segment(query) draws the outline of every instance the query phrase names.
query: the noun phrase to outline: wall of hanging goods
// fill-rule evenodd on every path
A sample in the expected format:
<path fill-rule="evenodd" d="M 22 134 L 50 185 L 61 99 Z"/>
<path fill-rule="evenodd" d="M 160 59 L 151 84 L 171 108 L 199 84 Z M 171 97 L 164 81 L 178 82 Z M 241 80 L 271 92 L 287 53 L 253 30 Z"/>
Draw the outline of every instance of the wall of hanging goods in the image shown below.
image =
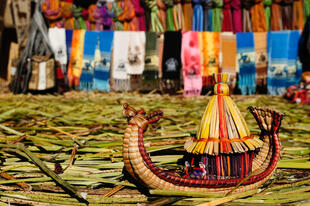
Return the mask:
<path fill-rule="evenodd" d="M 171 0 L 162 1 L 158 0 L 122 0 L 118 1 L 104 0 L 93 1 L 51 0 L 44 0 L 40 9 L 48 26 L 46 33 L 51 52 L 55 58 L 57 84 L 66 87 L 86 91 L 98 90 L 103 91 L 151 91 L 158 88 L 165 93 L 175 93 L 183 89 L 184 96 L 194 96 L 209 93 L 214 82 L 212 73 L 223 72 L 230 73 L 235 93 L 250 95 L 257 93 L 266 93 L 274 95 L 282 95 L 290 85 L 298 84 L 302 71 L 302 65 L 298 57 L 299 42 L 304 41 L 304 37 L 299 40 L 307 18 L 310 14 L 310 0 L 283 1 L 279 0 L 195 0 L 191 1 Z M 27 80 L 32 84 L 32 89 L 48 89 L 46 80 L 39 81 L 42 76 L 48 79 L 47 74 L 40 74 L 39 68 L 37 73 Z M 46 62 L 50 57 L 32 60 L 40 69 L 40 62 Z M 44 54 L 49 55 L 48 49 Z"/>

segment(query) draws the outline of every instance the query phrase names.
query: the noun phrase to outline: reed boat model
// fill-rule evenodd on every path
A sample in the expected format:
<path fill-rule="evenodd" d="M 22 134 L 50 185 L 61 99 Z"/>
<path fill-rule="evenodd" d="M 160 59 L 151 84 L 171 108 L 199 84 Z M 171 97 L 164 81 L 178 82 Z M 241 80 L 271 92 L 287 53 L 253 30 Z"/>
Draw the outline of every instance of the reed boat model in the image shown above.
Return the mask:
<path fill-rule="evenodd" d="M 256 120 L 261 131 L 259 138 L 251 135 L 246 123 L 237 107 L 229 96 L 229 86 L 226 84 L 228 77 L 225 73 L 215 75 L 216 84 L 214 88 L 214 93 L 204 113 L 196 138 L 190 139 L 186 142 L 184 147 L 188 154 L 184 156 L 184 166 L 181 174 L 169 172 L 156 166 L 147 153 L 143 141 L 143 135 L 146 131 L 149 124 L 156 122 L 163 117 L 163 111 L 158 111 L 147 115 L 143 109 L 138 111 L 126 104 L 123 105 L 125 114 L 128 120 L 128 126 L 125 131 L 123 145 L 123 157 L 125 168 L 133 179 L 147 187 L 155 189 L 189 191 L 216 193 L 228 193 L 240 183 L 242 184 L 234 190 L 234 193 L 238 192 L 242 192 L 254 189 L 262 185 L 273 175 L 280 157 L 280 152 L 281 148 L 278 133 L 283 114 L 271 109 L 252 106 L 248 108 Z"/>

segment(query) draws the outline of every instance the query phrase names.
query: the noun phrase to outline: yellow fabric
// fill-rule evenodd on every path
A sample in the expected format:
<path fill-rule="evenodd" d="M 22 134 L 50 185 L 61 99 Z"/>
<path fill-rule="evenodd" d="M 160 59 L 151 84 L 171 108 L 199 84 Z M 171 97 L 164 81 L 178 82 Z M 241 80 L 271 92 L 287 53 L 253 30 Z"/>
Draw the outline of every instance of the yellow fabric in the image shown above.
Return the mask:
<path fill-rule="evenodd" d="M 203 49 L 203 65 L 202 76 L 209 76 L 218 72 L 219 64 L 219 44 L 220 36 L 218 32 L 200 32 L 202 33 Z"/>

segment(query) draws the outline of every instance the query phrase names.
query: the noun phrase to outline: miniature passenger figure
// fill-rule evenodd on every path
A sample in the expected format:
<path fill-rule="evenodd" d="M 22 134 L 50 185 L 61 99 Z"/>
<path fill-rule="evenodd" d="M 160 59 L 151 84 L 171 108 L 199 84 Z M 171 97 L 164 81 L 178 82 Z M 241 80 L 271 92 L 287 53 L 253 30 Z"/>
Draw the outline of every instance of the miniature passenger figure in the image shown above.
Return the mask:
<path fill-rule="evenodd" d="M 190 171 L 191 167 L 188 161 L 185 161 L 185 163 L 184 170 L 185 174 L 184 178 L 188 178 L 190 174 Z"/>

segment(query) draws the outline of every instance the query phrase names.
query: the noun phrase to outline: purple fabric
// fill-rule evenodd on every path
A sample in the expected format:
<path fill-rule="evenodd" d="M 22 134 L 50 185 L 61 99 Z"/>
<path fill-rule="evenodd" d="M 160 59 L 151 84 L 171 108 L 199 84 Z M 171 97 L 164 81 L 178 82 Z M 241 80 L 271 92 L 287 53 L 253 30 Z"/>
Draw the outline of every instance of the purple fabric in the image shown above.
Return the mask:
<path fill-rule="evenodd" d="M 141 7 L 140 2 L 140 0 L 132 0 L 132 4 L 134 5 L 135 10 L 135 14 L 138 19 L 139 23 L 139 30 L 142 31 L 146 31 L 145 18 L 144 14 L 145 12 L 143 7 Z"/>
<path fill-rule="evenodd" d="M 96 6 L 98 7 L 94 10 L 94 16 L 96 24 L 95 26 L 95 30 L 101 31 L 105 29 L 105 28 L 110 29 L 111 27 L 112 22 L 111 13 L 104 4 L 100 7 Z"/>
<path fill-rule="evenodd" d="M 241 32 L 242 32 L 242 21 L 241 4 L 241 0 L 232 0 L 231 4 L 232 10 L 233 25 L 233 29 L 234 33 Z"/>

